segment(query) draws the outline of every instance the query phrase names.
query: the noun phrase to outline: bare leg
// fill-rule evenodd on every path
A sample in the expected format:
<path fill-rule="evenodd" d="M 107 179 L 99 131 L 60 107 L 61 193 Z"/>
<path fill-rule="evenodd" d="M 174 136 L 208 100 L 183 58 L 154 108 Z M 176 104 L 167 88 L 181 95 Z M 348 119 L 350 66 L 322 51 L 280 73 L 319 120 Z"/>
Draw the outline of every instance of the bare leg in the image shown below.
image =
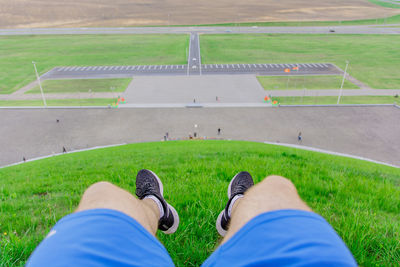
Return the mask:
<path fill-rule="evenodd" d="M 261 182 L 249 189 L 245 194 L 243 198 L 239 199 L 235 202 L 232 210 L 229 228 L 225 237 L 222 242 L 226 242 L 231 237 L 250 220 L 263 213 L 276 210 L 287 209 L 295 209 L 308 211 L 312 211 L 300 198 L 295 187 L 291 181 L 285 178 L 278 176 L 269 176 Z"/>
<path fill-rule="evenodd" d="M 138 222 L 154 236 L 157 230 L 160 212 L 156 204 L 153 200 L 149 199 L 140 200 L 138 199 L 128 192 L 108 182 L 99 182 L 90 186 L 85 192 L 76 211 L 76 212 L 92 209 L 110 209 L 119 211 L 133 218 Z"/>

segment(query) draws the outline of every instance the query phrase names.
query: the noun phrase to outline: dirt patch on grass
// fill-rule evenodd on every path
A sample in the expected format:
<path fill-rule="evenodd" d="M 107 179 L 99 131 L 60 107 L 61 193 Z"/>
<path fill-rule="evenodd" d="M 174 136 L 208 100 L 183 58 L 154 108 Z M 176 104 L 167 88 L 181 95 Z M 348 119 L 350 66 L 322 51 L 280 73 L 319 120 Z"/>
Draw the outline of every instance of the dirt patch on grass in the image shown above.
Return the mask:
<path fill-rule="evenodd" d="M 323 20 L 346 20 L 374 18 L 399 14 L 400 10 L 386 8 L 375 5 L 365 0 L 332 0 L 328 1 L 312 0 L 288 0 L 284 1 L 266 0 L 262 1 L 256 0 L 239 1 L 233 2 L 229 0 L 205 0 L 201 1 L 189 0 L 116 0 L 112 1 L 106 0 L 71 0 L 67 1 L 61 0 L 0 0 L 0 28 L 58 27 L 127 26 L 166 25 L 186 25 L 235 22 L 287 21 Z"/>

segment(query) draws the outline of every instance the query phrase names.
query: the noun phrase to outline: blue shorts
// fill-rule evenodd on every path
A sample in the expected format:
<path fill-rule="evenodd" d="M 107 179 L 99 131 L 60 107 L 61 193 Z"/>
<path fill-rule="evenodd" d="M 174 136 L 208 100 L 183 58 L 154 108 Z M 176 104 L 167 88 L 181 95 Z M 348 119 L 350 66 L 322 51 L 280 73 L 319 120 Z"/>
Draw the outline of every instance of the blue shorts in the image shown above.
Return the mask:
<path fill-rule="evenodd" d="M 230 239 L 216 250 L 206 261 L 202 266 L 262 266 L 266 265 L 317 266 L 325 265 L 332 266 L 357 266 L 352 255 L 346 246 L 330 225 L 320 216 L 311 212 L 295 210 L 280 210 L 262 214 L 253 219 L 243 227 Z M 161 243 L 136 221 L 130 217 L 120 212 L 106 209 L 95 209 L 72 214 L 65 217 L 58 222 L 30 257 L 27 266 L 174 266 L 168 253 Z"/>

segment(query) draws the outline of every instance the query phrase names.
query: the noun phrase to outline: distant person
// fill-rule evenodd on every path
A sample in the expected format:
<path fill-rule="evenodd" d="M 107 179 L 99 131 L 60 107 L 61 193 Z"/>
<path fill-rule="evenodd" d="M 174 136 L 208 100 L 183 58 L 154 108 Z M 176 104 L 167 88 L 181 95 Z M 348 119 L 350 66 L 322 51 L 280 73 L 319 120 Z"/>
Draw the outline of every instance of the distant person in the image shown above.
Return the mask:
<path fill-rule="evenodd" d="M 216 96 L 216 100 L 218 103 L 219 99 L 218 96 Z"/>
<path fill-rule="evenodd" d="M 26 162 L 26 158 L 24 156 L 23 158 L 23 162 Z"/>
<path fill-rule="evenodd" d="M 63 145 L 63 153 L 66 153 L 67 151 L 65 147 Z"/>
<path fill-rule="evenodd" d="M 166 138 L 169 139 L 169 134 L 170 133 L 166 132 Z"/>
<path fill-rule="evenodd" d="M 193 103 L 196 103 L 196 99 L 193 99 Z"/>
<path fill-rule="evenodd" d="M 219 129 L 217 131 L 219 136 L 221 133 L 221 128 L 217 128 Z"/>
<path fill-rule="evenodd" d="M 302 141 L 302 134 L 303 133 L 299 132 L 298 137 L 298 142 L 301 143 Z"/>
<path fill-rule="evenodd" d="M 163 198 L 163 186 L 159 177 L 151 170 L 140 170 L 136 177 L 136 198 L 130 193 L 108 182 L 99 182 L 92 185 L 85 191 L 75 212 L 61 219 L 51 230 L 47 236 L 35 250 L 27 262 L 27 266 L 175 266 L 168 252 L 156 238 L 157 229 L 169 235 L 177 231 L 180 222 L 178 211 Z M 228 187 L 228 200 L 216 220 L 216 229 L 220 235 L 224 237 L 220 246 L 203 264 L 203 266 L 357 266 L 353 256 L 335 231 L 324 218 L 315 213 L 301 200 L 293 183 L 288 179 L 278 176 L 269 176 L 255 186 L 251 175 L 247 172 L 240 172 L 233 177 Z M 209 184 L 210 191 L 214 185 Z M 179 234 L 186 235 L 186 231 Z"/>
<path fill-rule="evenodd" d="M 197 136 L 197 132 L 194 132 L 194 138 L 198 137 Z"/>

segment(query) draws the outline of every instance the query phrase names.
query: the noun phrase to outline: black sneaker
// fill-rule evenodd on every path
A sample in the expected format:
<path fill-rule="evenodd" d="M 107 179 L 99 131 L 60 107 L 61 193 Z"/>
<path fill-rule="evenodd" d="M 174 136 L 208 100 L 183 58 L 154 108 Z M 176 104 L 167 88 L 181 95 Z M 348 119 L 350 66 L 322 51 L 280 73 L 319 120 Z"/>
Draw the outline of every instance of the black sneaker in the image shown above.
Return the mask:
<path fill-rule="evenodd" d="M 136 179 L 136 194 L 139 199 L 143 199 L 147 196 L 151 195 L 156 197 L 161 203 L 164 210 L 164 215 L 160 219 L 158 224 L 158 228 L 162 231 L 167 234 L 171 234 L 175 232 L 179 225 L 179 218 L 178 214 L 174 208 L 166 202 L 163 196 L 163 185 L 161 181 L 156 174 L 149 170 L 143 169 L 138 172 Z"/>
<path fill-rule="evenodd" d="M 242 197 L 247 190 L 254 185 L 253 180 L 251 176 L 248 172 L 240 172 L 234 176 L 230 182 L 228 189 L 228 201 L 224 210 L 222 210 L 217 219 L 216 223 L 216 227 L 218 232 L 221 236 L 225 236 L 228 229 L 228 225 L 230 221 L 230 218 L 228 210 L 231 203 L 234 198 L 238 198 Z"/>

